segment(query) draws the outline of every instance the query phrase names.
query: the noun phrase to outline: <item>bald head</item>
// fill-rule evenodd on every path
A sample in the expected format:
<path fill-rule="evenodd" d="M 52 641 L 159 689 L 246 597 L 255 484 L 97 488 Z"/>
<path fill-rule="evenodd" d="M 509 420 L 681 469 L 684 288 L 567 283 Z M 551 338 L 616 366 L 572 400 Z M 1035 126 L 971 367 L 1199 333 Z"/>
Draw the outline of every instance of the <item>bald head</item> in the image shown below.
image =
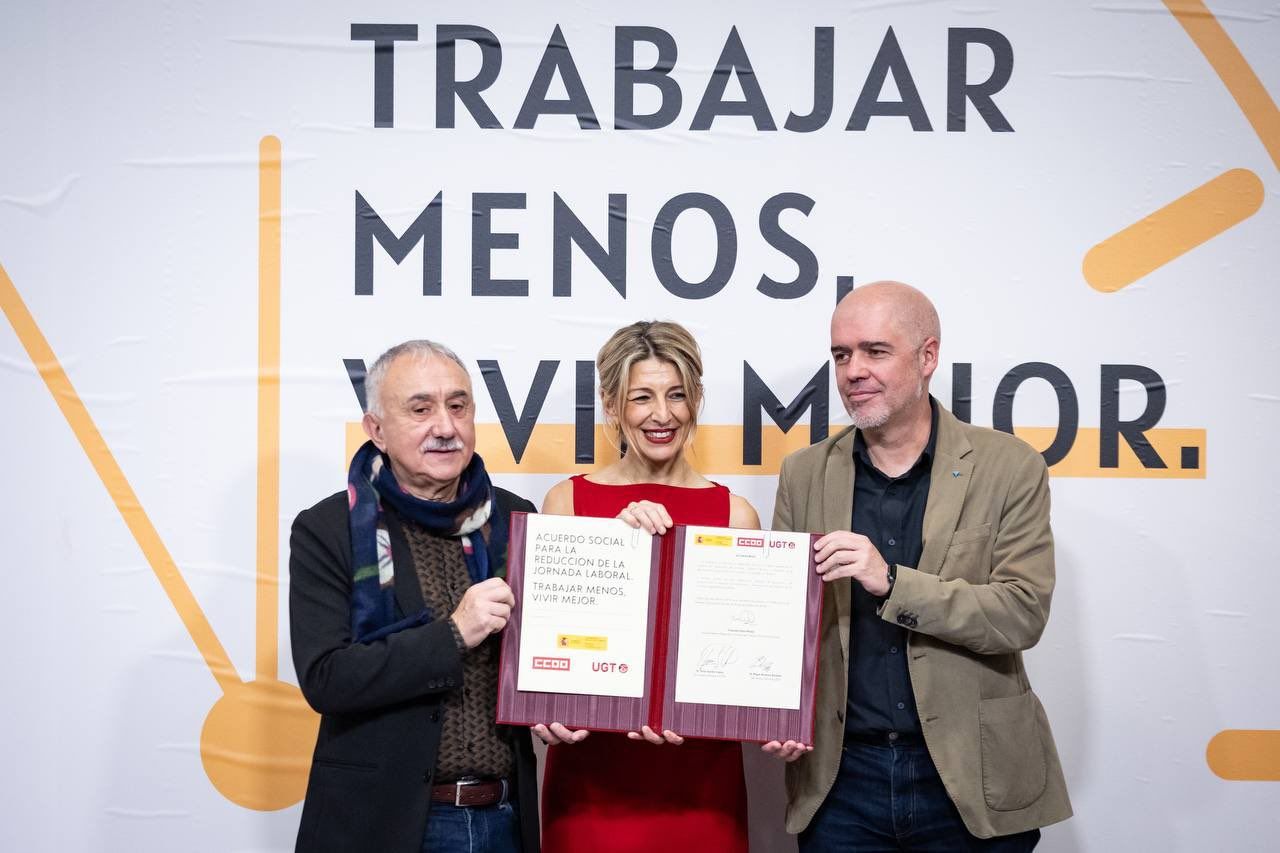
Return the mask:
<path fill-rule="evenodd" d="M 839 319 L 865 312 L 884 315 L 913 347 L 920 347 L 928 338 L 941 339 L 940 322 L 935 308 L 927 296 L 916 288 L 901 282 L 885 280 L 874 282 L 855 288 L 839 302 L 833 315 L 833 325 Z"/>
<path fill-rule="evenodd" d="M 846 409 L 857 427 L 865 431 L 892 430 L 905 423 L 907 431 L 927 430 L 931 412 L 927 391 L 930 380 L 937 367 L 941 325 L 933 305 L 923 293 L 901 282 L 879 281 L 855 289 L 839 302 L 831 319 L 831 350 L 836 378 Z"/>

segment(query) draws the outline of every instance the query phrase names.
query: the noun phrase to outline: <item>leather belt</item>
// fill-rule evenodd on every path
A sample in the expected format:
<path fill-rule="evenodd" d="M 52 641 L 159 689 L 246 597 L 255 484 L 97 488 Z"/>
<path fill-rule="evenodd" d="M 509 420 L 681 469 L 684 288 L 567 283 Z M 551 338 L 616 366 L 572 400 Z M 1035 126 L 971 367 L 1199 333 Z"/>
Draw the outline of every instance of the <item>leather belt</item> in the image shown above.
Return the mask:
<path fill-rule="evenodd" d="M 875 746 L 920 747 L 926 745 L 923 737 L 920 733 L 892 731 L 888 732 L 864 733 L 852 733 L 846 732 L 844 738 L 845 743 L 852 743 Z"/>
<path fill-rule="evenodd" d="M 487 780 L 464 778 L 452 783 L 435 785 L 431 788 L 430 801 L 450 804 L 461 807 L 480 807 L 492 805 L 507 801 L 508 789 L 507 779 Z"/>

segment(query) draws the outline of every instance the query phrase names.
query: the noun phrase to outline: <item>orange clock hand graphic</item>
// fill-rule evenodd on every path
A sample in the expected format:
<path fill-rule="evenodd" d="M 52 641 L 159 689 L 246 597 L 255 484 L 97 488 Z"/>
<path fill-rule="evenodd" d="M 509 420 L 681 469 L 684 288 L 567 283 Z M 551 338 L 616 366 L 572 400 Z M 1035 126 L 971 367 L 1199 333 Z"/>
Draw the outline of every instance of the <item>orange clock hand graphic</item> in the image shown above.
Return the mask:
<path fill-rule="evenodd" d="M 88 411 L 2 265 L 0 269 L 0 305 L 9 320 L 223 693 L 208 714 L 201 735 L 201 758 L 208 777 L 222 795 L 241 806 L 257 810 L 277 810 L 302 800 L 319 717 L 307 706 L 296 686 L 278 680 L 279 510 L 281 150 L 278 138 L 265 136 L 259 147 L 259 333 L 255 679 L 243 682 Z"/>
<path fill-rule="evenodd" d="M 1091 286 L 1102 292 L 1116 292 L 1256 213 L 1262 204 L 1264 191 L 1261 180 L 1251 171 L 1233 168 L 1091 248 L 1083 260 L 1083 275 Z M 1165 4 L 1214 69 L 1254 129 L 1275 165 L 1280 169 L 1280 110 L 1220 22 L 1201 0 L 1164 0 Z M 1280 730 L 1223 730 L 1211 739 L 1206 750 L 1206 761 L 1213 772 L 1224 779 L 1247 781 L 1280 781 Z"/>

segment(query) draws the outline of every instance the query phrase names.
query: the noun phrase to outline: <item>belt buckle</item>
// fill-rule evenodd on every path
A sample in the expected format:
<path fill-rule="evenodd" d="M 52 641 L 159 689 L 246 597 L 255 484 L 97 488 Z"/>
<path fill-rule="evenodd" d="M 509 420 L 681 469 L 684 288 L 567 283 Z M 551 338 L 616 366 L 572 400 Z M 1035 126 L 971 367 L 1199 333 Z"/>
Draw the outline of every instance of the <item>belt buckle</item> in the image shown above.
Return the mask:
<path fill-rule="evenodd" d="M 455 807 L 462 807 L 461 798 L 463 788 L 478 784 L 482 781 L 479 778 L 472 776 L 461 778 L 455 781 L 455 798 L 454 803 Z"/>

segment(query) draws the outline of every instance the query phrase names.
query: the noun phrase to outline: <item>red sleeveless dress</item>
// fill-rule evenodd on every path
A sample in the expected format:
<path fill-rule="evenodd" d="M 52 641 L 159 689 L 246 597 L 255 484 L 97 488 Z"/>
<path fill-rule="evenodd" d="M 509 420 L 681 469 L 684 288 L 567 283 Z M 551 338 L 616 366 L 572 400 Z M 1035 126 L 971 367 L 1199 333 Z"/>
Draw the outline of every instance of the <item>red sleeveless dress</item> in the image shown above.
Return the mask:
<path fill-rule="evenodd" d="M 547 853 L 678 853 L 685 850 L 700 853 L 747 853 L 747 802 L 740 743 L 690 738 L 679 746 L 632 741 L 624 734 L 594 732 L 582 743 L 548 747 L 542 793 L 542 850 Z M 619 486 L 595 484 L 580 476 L 572 478 L 575 515 L 613 517 L 632 501 L 646 500 L 663 504 L 676 524 L 729 525 L 730 491 L 722 485 L 699 489 L 650 484 Z"/>

